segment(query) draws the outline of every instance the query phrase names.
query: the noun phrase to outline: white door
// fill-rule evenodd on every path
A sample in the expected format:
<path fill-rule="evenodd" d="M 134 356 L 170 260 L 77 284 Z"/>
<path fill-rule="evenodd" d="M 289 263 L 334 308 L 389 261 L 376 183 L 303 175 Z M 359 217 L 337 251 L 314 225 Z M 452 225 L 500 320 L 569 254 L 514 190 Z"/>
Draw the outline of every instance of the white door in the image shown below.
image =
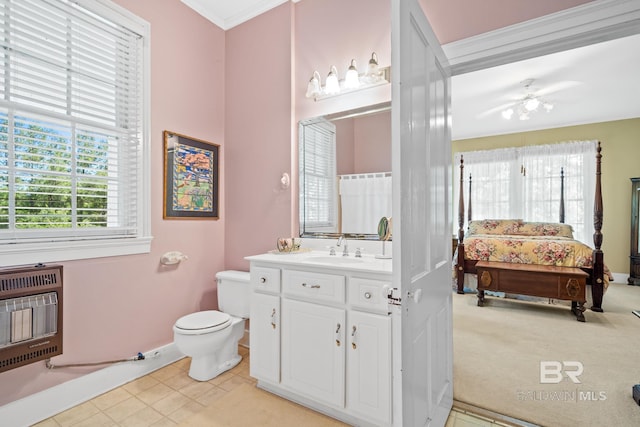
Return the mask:
<path fill-rule="evenodd" d="M 450 250 L 451 225 L 450 212 L 451 182 L 450 105 L 450 72 L 446 58 L 417 1 L 413 0 L 392 0 L 392 148 L 393 192 L 393 272 L 394 282 L 401 292 L 402 426 L 444 426 L 452 405 L 453 395 L 452 338 L 452 300 Z"/>
<path fill-rule="evenodd" d="M 341 408 L 345 407 L 345 311 L 341 309 L 282 298 L 282 350 L 281 355 L 282 385 L 296 391 L 305 396 Z"/>

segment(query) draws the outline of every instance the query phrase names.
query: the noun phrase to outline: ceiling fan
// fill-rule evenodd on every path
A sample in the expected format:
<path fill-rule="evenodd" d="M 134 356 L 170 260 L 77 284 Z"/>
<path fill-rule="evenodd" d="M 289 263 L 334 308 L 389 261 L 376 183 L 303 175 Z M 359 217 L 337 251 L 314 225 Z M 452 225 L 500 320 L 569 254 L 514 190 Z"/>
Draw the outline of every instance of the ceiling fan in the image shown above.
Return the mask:
<path fill-rule="evenodd" d="M 571 81 L 566 81 L 546 86 L 540 90 L 534 86 L 535 79 L 529 78 L 518 83 L 522 88 L 518 90 L 518 94 L 509 97 L 511 101 L 485 111 L 477 117 L 481 118 L 501 112 L 503 118 L 508 120 L 515 117 L 521 120 L 529 120 L 532 114 L 540 111 L 549 112 L 554 108 L 554 104 L 544 96 L 546 96 L 579 84 L 579 82 Z"/>

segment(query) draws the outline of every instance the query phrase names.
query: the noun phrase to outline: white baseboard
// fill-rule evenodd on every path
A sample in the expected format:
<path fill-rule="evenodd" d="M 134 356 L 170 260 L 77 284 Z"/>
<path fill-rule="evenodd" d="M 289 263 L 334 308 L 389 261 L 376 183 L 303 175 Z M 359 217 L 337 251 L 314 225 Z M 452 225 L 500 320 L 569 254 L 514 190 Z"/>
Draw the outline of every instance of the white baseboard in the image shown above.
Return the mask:
<path fill-rule="evenodd" d="M 613 278 L 614 276 L 614 281 L 612 282 L 619 283 L 627 283 L 627 280 L 629 276 L 629 274 L 623 273 L 618 273 L 612 272 Z"/>
<path fill-rule="evenodd" d="M 184 357 L 177 349 L 173 343 L 145 353 L 145 360 L 122 362 L 102 369 L 23 398 L 0 407 L 0 419 L 3 425 L 15 427 L 28 427 L 122 385 L 172 363 Z"/>

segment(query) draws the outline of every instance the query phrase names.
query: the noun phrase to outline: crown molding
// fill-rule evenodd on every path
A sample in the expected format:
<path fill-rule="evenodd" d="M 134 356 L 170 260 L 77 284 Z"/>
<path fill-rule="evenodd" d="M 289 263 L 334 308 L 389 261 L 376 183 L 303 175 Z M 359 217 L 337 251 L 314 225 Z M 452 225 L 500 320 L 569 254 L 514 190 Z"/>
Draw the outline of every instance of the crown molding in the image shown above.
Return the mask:
<path fill-rule="evenodd" d="M 254 4 L 235 14 L 225 17 L 216 12 L 216 8 L 210 6 L 209 0 L 180 0 L 185 4 L 210 21 L 225 31 L 230 29 L 263 13 L 284 3 L 290 0 L 265 0 L 253 2 Z M 295 2 L 301 1 L 299 0 L 292 0 Z"/>
<path fill-rule="evenodd" d="M 444 45 L 443 49 L 449 60 L 453 75 L 461 74 L 513 62 L 640 33 L 640 0 L 597 0 L 586 4 L 475 36 Z"/>

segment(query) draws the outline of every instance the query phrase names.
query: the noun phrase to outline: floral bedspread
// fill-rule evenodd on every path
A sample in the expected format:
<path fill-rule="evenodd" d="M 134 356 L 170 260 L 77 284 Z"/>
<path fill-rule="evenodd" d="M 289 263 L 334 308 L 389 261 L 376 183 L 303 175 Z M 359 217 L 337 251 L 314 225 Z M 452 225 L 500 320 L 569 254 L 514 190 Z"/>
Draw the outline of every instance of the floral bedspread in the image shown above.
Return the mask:
<path fill-rule="evenodd" d="M 593 266 L 592 248 L 581 242 L 568 237 L 552 236 L 528 236 L 485 234 L 474 234 L 464 238 L 465 252 L 465 259 L 472 260 L 480 260 L 517 263 L 589 268 Z M 610 272 L 605 265 L 605 279 L 612 279 Z"/>
<path fill-rule="evenodd" d="M 574 267 L 589 267 L 593 266 L 592 253 L 593 249 L 578 241 L 569 238 L 553 236 L 526 236 L 504 235 L 491 235 L 477 234 L 465 238 L 465 259 L 531 264 L 537 264 Z"/>

